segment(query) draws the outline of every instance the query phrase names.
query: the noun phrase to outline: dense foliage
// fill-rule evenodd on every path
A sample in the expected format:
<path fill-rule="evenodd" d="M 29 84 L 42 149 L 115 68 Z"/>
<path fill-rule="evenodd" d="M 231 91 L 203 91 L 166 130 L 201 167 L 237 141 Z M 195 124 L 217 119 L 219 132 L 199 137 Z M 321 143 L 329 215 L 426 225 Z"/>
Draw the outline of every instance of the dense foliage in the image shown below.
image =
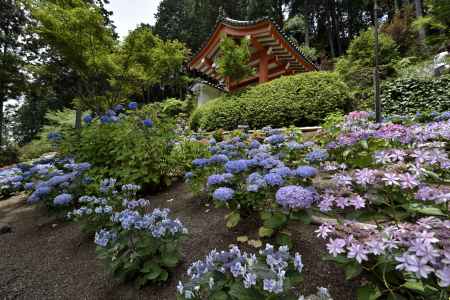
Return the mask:
<path fill-rule="evenodd" d="M 422 112 L 442 112 L 450 110 L 450 76 L 445 76 L 435 79 L 419 78 L 408 78 L 389 81 L 384 84 L 382 98 L 384 112 L 388 114 L 396 114 L 400 115 L 407 114 L 414 114 Z"/>
<path fill-rule="evenodd" d="M 293 125 L 302 126 L 319 124 L 330 112 L 349 110 L 350 104 L 349 88 L 333 73 L 321 72 L 311 72 L 292 76 L 284 77 L 253 87 L 239 95 L 231 97 L 220 98 L 197 108 L 192 117 L 192 127 L 212 130 L 220 128 L 229 129 L 235 129 L 239 125 L 248 125 L 252 128 L 261 128 L 268 125 L 275 127 L 280 127 Z"/>

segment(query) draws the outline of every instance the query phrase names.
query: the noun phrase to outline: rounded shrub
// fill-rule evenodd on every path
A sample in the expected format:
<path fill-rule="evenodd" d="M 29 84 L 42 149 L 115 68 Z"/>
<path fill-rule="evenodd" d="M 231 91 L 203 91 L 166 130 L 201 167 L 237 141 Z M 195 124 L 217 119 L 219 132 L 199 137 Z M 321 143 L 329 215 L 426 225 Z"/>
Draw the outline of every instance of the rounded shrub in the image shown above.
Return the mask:
<path fill-rule="evenodd" d="M 387 82 L 384 86 L 382 96 L 383 108 L 386 114 L 415 114 L 418 112 L 434 111 L 439 112 L 450 110 L 450 76 L 444 76 L 436 79 L 414 78 L 399 79 Z"/>
<path fill-rule="evenodd" d="M 219 128 L 232 129 L 243 123 L 253 128 L 261 128 L 268 125 L 275 127 L 281 127 L 293 125 L 304 126 L 319 124 L 329 113 L 348 110 L 350 106 L 350 98 L 348 86 L 340 80 L 336 74 L 328 72 L 311 72 L 292 76 L 282 77 L 267 83 L 259 85 L 248 90 L 237 96 L 221 97 L 197 108 L 192 117 L 191 126 L 195 129 L 214 130 Z"/>
<path fill-rule="evenodd" d="M 197 108 L 193 113 L 191 119 L 191 128 L 195 130 L 201 129 L 210 130 L 214 130 L 220 128 L 231 130 L 244 123 L 243 114 L 243 102 L 237 97 L 226 95 L 213 100 Z"/>

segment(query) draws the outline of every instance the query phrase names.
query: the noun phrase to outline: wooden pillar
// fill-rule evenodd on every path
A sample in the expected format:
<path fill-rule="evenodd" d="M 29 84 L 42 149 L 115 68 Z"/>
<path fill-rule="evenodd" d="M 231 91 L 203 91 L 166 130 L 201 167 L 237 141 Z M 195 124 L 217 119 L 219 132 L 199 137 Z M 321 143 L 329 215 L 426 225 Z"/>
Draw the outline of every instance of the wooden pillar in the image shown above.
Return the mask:
<path fill-rule="evenodd" d="M 269 55 L 267 55 L 266 51 L 262 51 L 260 58 L 259 69 L 259 83 L 263 83 L 268 81 L 269 77 Z"/>

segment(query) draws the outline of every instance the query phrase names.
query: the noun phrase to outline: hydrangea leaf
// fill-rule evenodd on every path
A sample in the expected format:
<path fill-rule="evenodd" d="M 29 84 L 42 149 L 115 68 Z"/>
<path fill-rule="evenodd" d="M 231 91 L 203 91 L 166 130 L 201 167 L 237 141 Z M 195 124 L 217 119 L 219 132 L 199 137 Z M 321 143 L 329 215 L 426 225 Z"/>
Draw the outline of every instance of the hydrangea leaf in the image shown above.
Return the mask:
<path fill-rule="evenodd" d="M 360 264 L 356 262 L 351 262 L 353 263 L 347 264 L 345 270 L 346 276 L 346 280 L 349 280 L 357 276 L 362 272 L 362 268 Z"/>
<path fill-rule="evenodd" d="M 239 223 L 240 219 L 240 214 L 237 212 L 232 212 L 226 216 L 227 221 L 226 225 L 228 228 L 232 228 L 236 226 Z"/>
<path fill-rule="evenodd" d="M 378 287 L 376 287 L 369 285 L 364 285 L 366 286 L 359 287 L 357 290 L 357 299 L 360 300 L 375 300 L 382 296 L 382 295 Z"/>
<path fill-rule="evenodd" d="M 259 230 L 259 236 L 262 237 L 268 237 L 272 236 L 272 235 L 274 231 L 273 229 L 265 227 L 260 227 Z"/>

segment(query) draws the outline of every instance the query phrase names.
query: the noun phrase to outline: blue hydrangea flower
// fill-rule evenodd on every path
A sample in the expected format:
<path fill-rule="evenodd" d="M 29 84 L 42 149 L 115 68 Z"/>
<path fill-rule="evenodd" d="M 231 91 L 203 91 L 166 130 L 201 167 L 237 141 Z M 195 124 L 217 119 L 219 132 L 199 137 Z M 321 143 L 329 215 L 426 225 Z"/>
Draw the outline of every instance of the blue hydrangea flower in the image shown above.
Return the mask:
<path fill-rule="evenodd" d="M 112 241 L 116 240 L 117 236 L 117 235 L 115 232 L 106 230 L 104 229 L 99 230 L 101 231 L 96 232 L 95 237 L 95 244 L 96 244 L 102 247 L 106 247 L 110 241 Z"/>
<path fill-rule="evenodd" d="M 300 186 L 291 185 L 289 186 L 283 187 L 278 190 L 275 196 L 277 203 L 286 208 L 309 208 L 315 199 L 315 192 L 310 189 L 305 188 Z"/>
<path fill-rule="evenodd" d="M 250 192 L 258 192 L 259 190 L 260 189 L 266 187 L 266 181 L 262 175 L 256 172 L 249 175 L 246 181 L 247 185 L 247 191 Z"/>
<path fill-rule="evenodd" d="M 72 202 L 73 196 L 70 194 L 64 193 L 55 197 L 53 203 L 57 206 L 66 205 Z"/>
<path fill-rule="evenodd" d="M 233 189 L 225 187 L 221 187 L 221 188 L 216 189 L 212 195 L 213 199 L 224 202 L 226 202 L 232 199 L 235 193 Z"/>
<path fill-rule="evenodd" d="M 209 163 L 212 164 L 221 164 L 225 163 L 229 160 L 227 156 L 223 154 L 215 154 L 217 155 L 213 155 L 209 160 Z"/>
<path fill-rule="evenodd" d="M 118 104 L 114 106 L 113 109 L 116 113 L 121 111 L 125 108 L 124 107 L 122 104 Z"/>
<path fill-rule="evenodd" d="M 292 176 L 294 172 L 288 167 L 284 166 L 285 167 L 276 167 L 269 171 L 272 173 L 276 173 L 280 175 L 280 176 L 284 178 Z"/>
<path fill-rule="evenodd" d="M 326 160 L 328 157 L 329 156 L 327 150 L 323 149 L 318 149 L 320 150 L 315 150 L 309 153 L 305 156 L 305 159 L 310 162 L 320 162 Z"/>
<path fill-rule="evenodd" d="M 299 166 L 295 171 L 295 175 L 302 178 L 313 177 L 317 175 L 318 173 L 317 169 L 313 167 L 309 166 Z"/>
<path fill-rule="evenodd" d="M 90 124 L 93 120 L 93 117 L 91 115 L 88 115 L 84 116 L 83 120 L 86 124 Z"/>
<path fill-rule="evenodd" d="M 201 168 L 207 166 L 209 162 L 209 159 L 203 158 L 197 158 L 192 161 L 192 164 L 193 166 Z"/>
<path fill-rule="evenodd" d="M 265 142 L 269 144 L 276 145 L 282 143 L 286 140 L 285 136 L 281 134 L 275 134 L 270 136 L 265 139 Z"/>
<path fill-rule="evenodd" d="M 229 161 L 225 164 L 225 168 L 226 172 L 234 174 L 240 173 L 246 171 L 248 168 L 248 161 L 246 160 L 231 160 L 233 161 Z"/>
<path fill-rule="evenodd" d="M 143 124 L 145 127 L 149 127 L 149 128 L 153 127 L 153 121 L 150 119 L 145 119 L 144 121 L 143 119 Z"/>
<path fill-rule="evenodd" d="M 100 122 L 103 124 L 108 124 L 112 122 L 111 117 L 106 115 L 104 115 L 100 117 Z"/>
<path fill-rule="evenodd" d="M 47 136 L 48 140 L 54 142 L 61 140 L 62 138 L 61 134 L 57 132 L 50 132 Z"/>
<path fill-rule="evenodd" d="M 233 175 L 229 173 L 224 173 L 226 174 L 214 174 L 208 177 L 207 181 L 207 185 L 209 186 L 216 185 L 228 182 L 229 179 L 233 177 Z"/>
<path fill-rule="evenodd" d="M 194 175 L 193 172 L 186 172 L 184 177 L 185 177 L 186 180 L 191 180 L 189 179 L 193 178 Z"/>
<path fill-rule="evenodd" d="M 131 102 L 128 104 L 128 108 L 131 110 L 135 110 L 139 107 L 138 106 L 137 102 Z"/>
<path fill-rule="evenodd" d="M 27 190 L 32 190 L 34 187 L 34 183 L 30 182 L 29 182 L 25 184 L 24 188 Z"/>
<path fill-rule="evenodd" d="M 258 149 L 261 145 L 261 143 L 260 142 L 256 140 L 252 140 L 249 146 L 250 149 Z"/>
<path fill-rule="evenodd" d="M 284 180 L 283 180 L 282 176 L 276 173 L 269 173 L 265 175 L 264 178 L 266 182 L 269 186 L 280 186 L 284 184 Z"/>

